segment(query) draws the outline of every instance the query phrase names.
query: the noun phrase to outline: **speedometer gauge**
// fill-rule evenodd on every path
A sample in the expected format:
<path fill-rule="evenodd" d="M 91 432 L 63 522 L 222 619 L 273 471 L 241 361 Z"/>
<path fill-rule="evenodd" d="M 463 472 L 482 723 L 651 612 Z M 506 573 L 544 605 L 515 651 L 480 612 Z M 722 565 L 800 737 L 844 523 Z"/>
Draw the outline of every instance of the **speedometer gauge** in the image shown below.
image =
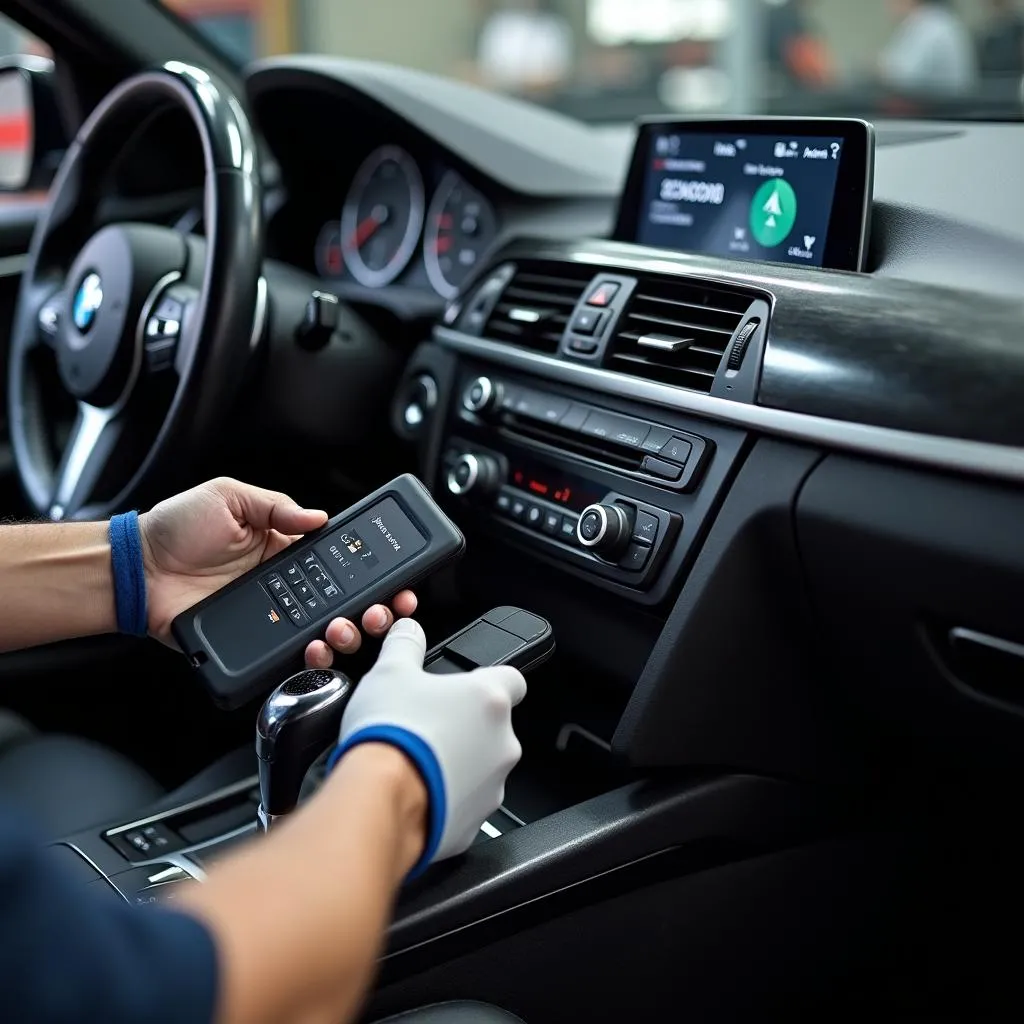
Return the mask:
<path fill-rule="evenodd" d="M 497 218 L 492 206 L 479 191 L 472 187 L 457 173 L 449 172 L 442 180 L 432 200 L 427 216 L 427 225 L 424 242 L 424 262 L 431 284 L 442 297 L 453 298 L 497 235 Z"/>
<path fill-rule="evenodd" d="M 345 263 L 352 276 L 364 286 L 376 288 L 389 284 L 405 269 L 415 251 L 423 225 L 425 198 L 423 182 L 419 169 L 408 153 L 396 146 L 384 146 L 370 155 L 358 170 L 346 199 L 341 218 L 341 241 Z"/>

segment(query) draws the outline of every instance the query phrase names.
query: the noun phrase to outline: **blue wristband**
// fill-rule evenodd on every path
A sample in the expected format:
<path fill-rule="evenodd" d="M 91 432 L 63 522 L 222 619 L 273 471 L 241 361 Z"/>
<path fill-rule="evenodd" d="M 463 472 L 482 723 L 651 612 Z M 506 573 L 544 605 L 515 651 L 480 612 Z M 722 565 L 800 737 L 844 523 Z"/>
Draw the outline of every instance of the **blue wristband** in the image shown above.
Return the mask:
<path fill-rule="evenodd" d="M 444 779 L 438 759 L 429 745 L 417 735 L 401 727 L 384 725 L 377 725 L 364 728 L 352 734 L 336 747 L 328 759 L 327 768 L 329 773 L 347 752 L 357 745 L 370 742 L 386 743 L 398 749 L 408 757 L 421 776 L 427 791 L 428 803 L 428 817 L 426 841 L 422 855 L 407 877 L 407 882 L 417 878 L 428 868 L 440 845 L 444 830 L 447 812 Z"/>
<path fill-rule="evenodd" d="M 147 592 L 137 511 L 132 511 L 112 517 L 109 524 L 109 534 L 118 632 L 136 636 L 146 636 L 148 624 Z"/>

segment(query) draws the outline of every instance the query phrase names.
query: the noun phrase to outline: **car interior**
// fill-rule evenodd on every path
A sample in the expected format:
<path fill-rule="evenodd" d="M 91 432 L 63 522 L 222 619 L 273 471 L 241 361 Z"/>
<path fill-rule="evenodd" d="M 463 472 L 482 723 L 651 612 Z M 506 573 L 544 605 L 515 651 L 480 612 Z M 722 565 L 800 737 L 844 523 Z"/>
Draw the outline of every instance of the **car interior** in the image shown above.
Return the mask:
<path fill-rule="evenodd" d="M 19 187 L 0 194 L 0 328 L 5 359 L 0 513 L 11 520 L 105 518 L 218 475 L 247 480 L 338 515 L 402 474 L 413 474 L 466 539 L 464 556 L 417 583 L 418 617 L 439 660 L 467 665 L 466 626 L 545 646 L 513 722 L 524 749 L 501 806 L 465 856 L 434 867 L 401 891 L 366 1021 L 454 1000 L 485 1004 L 528 1021 L 764 1018 L 981 1020 L 1020 1010 L 1015 931 L 1022 905 L 1016 820 L 1024 759 L 1024 202 L 1015 171 L 1024 163 L 1024 126 L 1017 120 L 659 117 L 608 128 L 406 66 L 298 53 L 238 65 L 159 4 L 133 0 L 11 0 L 4 12 L 52 49 L 53 58 L 9 58 L 0 69 L 0 115 L 9 89 L 30 112 L 32 150 Z M 52 856 L 87 884 L 140 907 L 172 901 L 224 854 L 261 837 L 256 721 L 277 682 L 218 707 L 187 657 L 148 640 L 107 636 L 0 655 L 0 793 L 46 827 Z M 323 778 L 324 759 L 307 758 L 296 784 L 305 800 Z M 336 666 L 357 682 L 378 648 L 371 642 Z"/>

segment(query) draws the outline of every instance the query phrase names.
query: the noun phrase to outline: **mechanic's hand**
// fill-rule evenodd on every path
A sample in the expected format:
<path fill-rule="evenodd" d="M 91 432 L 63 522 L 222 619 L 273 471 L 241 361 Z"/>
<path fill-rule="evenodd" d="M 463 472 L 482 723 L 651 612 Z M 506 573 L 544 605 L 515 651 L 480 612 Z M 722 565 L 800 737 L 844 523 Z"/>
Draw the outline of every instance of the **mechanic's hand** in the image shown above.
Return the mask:
<path fill-rule="evenodd" d="M 170 623 L 180 613 L 284 549 L 301 535 L 324 526 L 328 517 L 325 511 L 301 509 L 292 499 L 282 493 L 251 486 L 229 478 L 219 478 L 165 500 L 139 518 L 146 581 L 150 634 L 172 647 Z M 377 629 L 378 623 L 390 620 L 391 612 L 379 605 L 366 613 L 363 621 Z M 395 606 L 415 609 L 415 597 L 401 594 Z M 341 641 L 340 628 L 332 623 L 332 636 Z M 354 650 L 359 641 L 339 646 L 339 650 Z"/>
<path fill-rule="evenodd" d="M 521 748 L 512 728 L 511 711 L 526 695 L 526 683 L 520 671 L 510 667 L 489 667 L 462 674 L 431 675 L 422 669 L 427 643 L 422 629 L 412 618 L 396 622 L 387 635 L 374 668 L 359 682 L 343 716 L 340 737 L 341 748 L 361 741 L 392 743 L 409 756 L 424 777 L 430 798 L 427 856 L 435 862 L 468 850 L 485 819 L 503 803 L 505 779 L 521 757 Z M 431 785 L 432 774 L 442 791 Z"/>
<path fill-rule="evenodd" d="M 325 633 L 325 640 L 314 640 L 306 647 L 305 658 L 306 667 L 312 669 L 330 669 L 334 663 L 334 651 L 343 654 L 352 654 L 359 650 L 363 639 L 360 632 L 350 620 L 343 618 L 336 618 L 329 623 Z M 362 629 L 373 638 L 381 637 L 388 633 L 396 618 L 405 618 L 413 615 L 417 608 L 418 600 L 414 592 L 406 590 L 395 596 L 390 609 L 383 605 L 376 605 L 367 610 L 362 617 Z"/>

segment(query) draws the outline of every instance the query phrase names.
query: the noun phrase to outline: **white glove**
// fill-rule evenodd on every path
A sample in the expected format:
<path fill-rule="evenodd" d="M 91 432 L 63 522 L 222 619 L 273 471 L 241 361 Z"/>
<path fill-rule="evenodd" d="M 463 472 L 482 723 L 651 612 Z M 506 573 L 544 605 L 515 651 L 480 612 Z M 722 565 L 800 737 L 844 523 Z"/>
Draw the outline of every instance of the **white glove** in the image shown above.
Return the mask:
<path fill-rule="evenodd" d="M 332 757 L 332 765 L 350 748 L 361 742 L 385 742 L 400 748 L 416 765 L 426 784 L 429 800 L 427 839 L 423 856 L 411 875 L 415 876 L 431 863 L 462 853 L 470 847 L 483 823 L 503 803 L 505 779 L 521 757 L 521 748 L 511 725 L 511 711 L 526 695 L 526 683 L 520 671 L 510 667 L 488 667 L 461 674 L 427 674 L 422 667 L 427 643 L 422 629 L 414 620 L 400 619 L 388 632 L 375 666 L 358 685 L 343 717 L 338 747 Z"/>

